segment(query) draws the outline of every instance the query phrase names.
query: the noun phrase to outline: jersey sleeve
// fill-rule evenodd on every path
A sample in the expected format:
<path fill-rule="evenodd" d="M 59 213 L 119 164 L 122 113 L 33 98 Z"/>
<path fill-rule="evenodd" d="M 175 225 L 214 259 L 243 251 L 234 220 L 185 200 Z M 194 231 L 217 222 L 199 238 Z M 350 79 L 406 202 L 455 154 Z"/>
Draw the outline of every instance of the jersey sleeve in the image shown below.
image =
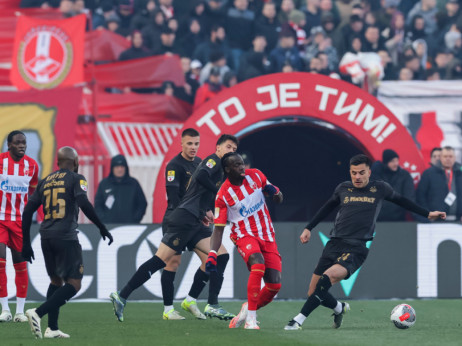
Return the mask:
<path fill-rule="evenodd" d="M 217 162 L 215 157 L 209 157 L 207 158 L 206 158 L 201 166 L 199 166 L 199 169 L 204 170 L 208 173 L 209 176 L 212 176 L 216 171 L 221 170 L 221 166 L 220 162 Z"/>
<path fill-rule="evenodd" d="M 180 186 L 180 182 L 182 178 L 182 171 L 180 167 L 174 163 L 170 162 L 169 162 L 166 167 L 165 176 L 166 183 L 166 187 L 178 187 Z"/>
<path fill-rule="evenodd" d="M 40 191 L 40 187 L 43 183 L 44 180 L 42 180 L 38 183 L 37 187 L 28 200 L 28 204 L 30 203 L 34 205 L 40 205 L 42 204 L 42 200 Z"/>
<path fill-rule="evenodd" d="M 34 169 L 33 175 L 30 181 L 29 186 L 30 188 L 34 189 L 37 187 L 38 183 L 38 179 L 39 169 L 38 165 L 34 160 L 33 167 L 33 171 Z"/>
<path fill-rule="evenodd" d="M 88 184 L 84 176 L 80 174 L 76 174 L 73 188 L 74 192 L 74 197 L 76 198 L 79 196 L 83 195 L 87 196 L 88 186 Z"/>
<path fill-rule="evenodd" d="M 228 208 L 227 210 L 227 205 L 224 201 L 223 196 L 222 194 L 218 194 L 215 203 L 215 210 L 214 219 L 215 226 L 226 226 L 227 218 L 227 214 Z"/>
<path fill-rule="evenodd" d="M 268 184 L 272 184 L 268 181 L 267 177 L 259 170 L 257 169 L 252 169 L 251 172 L 255 174 L 260 181 L 261 183 L 262 188 L 263 188 Z"/>
<path fill-rule="evenodd" d="M 385 200 L 391 200 L 400 195 L 396 192 L 394 190 L 387 182 L 382 181 L 380 182 L 382 186 L 383 194 Z"/>

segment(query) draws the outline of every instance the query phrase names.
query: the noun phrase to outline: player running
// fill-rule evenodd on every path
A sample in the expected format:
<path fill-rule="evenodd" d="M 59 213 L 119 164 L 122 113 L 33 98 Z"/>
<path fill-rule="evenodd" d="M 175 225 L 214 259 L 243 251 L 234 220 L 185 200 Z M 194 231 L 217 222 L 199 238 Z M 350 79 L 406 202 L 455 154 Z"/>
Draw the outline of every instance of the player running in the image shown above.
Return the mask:
<path fill-rule="evenodd" d="M 38 164 L 24 153 L 27 147 L 26 138 L 23 132 L 15 130 L 8 134 L 7 141 L 8 151 L 0 154 L 0 248 L 0 302 L 2 306 L 0 317 L 0 322 L 7 322 L 12 320 L 16 322 L 27 322 L 27 318 L 24 313 L 24 308 L 28 286 L 28 274 L 27 263 L 21 255 L 22 245 L 22 214 L 29 197 L 34 191 L 38 182 Z M 8 304 L 6 265 L 6 247 L 10 247 L 15 271 L 16 297 L 16 312 L 13 319 Z"/>
<path fill-rule="evenodd" d="M 31 197 L 24 211 L 22 229 L 23 233 L 22 256 L 31 263 L 34 258 L 34 253 L 31 247 L 30 230 L 33 214 L 42 204 L 44 211 L 44 219 L 40 227 L 41 243 L 46 269 L 51 281 L 47 291 L 47 301 L 37 308 L 27 310 L 26 314 L 33 334 L 37 338 L 42 339 L 41 318 L 48 313 L 48 327 L 44 334 L 44 338 L 70 338 L 69 334 L 64 333 L 58 329 L 58 321 L 59 309 L 80 290 L 84 269 L 82 258 L 82 249 L 78 239 L 77 222 L 79 207 L 83 212 L 99 229 L 103 240 L 107 237 L 111 245 L 113 237 L 99 219 L 92 205 L 87 198 L 87 182 L 83 175 L 77 173 L 78 169 L 78 155 L 74 148 L 68 147 L 61 147 L 58 152 L 58 165 L 59 169 L 40 181 L 36 191 Z"/>
<path fill-rule="evenodd" d="M 336 216 L 330 240 L 326 245 L 315 269 L 309 286 L 308 297 L 300 313 L 296 316 L 285 326 L 284 330 L 299 330 L 307 317 L 320 305 L 333 309 L 334 322 L 332 328 L 340 328 L 342 323 L 344 314 L 350 309 L 349 304 L 337 301 L 328 291 L 332 285 L 350 277 L 364 263 L 369 251 L 366 246 L 366 242 L 373 239 L 376 220 L 381 208 L 383 199 L 389 201 L 431 220 L 446 219 L 446 213 L 438 211 L 430 212 L 394 191 L 388 183 L 381 181 L 369 181 L 371 161 L 366 155 L 361 154 L 350 158 L 350 171 L 351 181 L 344 182 L 337 186 L 332 196 L 316 214 L 313 219 L 305 228 L 300 237 L 302 243 L 310 242 L 311 230 L 332 211 L 338 206 L 341 206 Z"/>
<path fill-rule="evenodd" d="M 274 230 L 265 200 L 265 195 L 271 195 L 275 202 L 281 203 L 283 199 L 282 194 L 277 187 L 271 185 L 264 174 L 256 169 L 246 169 L 242 157 L 236 153 L 228 153 L 222 157 L 223 170 L 228 177 L 223 184 L 218 192 L 215 204 L 215 228 L 211 238 L 211 249 L 206 266 L 207 271 L 216 271 L 217 251 L 221 244 L 224 230 L 227 221 L 231 222 L 231 238 L 236 245 L 250 272 L 247 287 L 248 302 L 244 303 L 239 314 L 230 321 L 229 328 L 237 328 L 245 321 L 245 329 L 259 329 L 256 318 L 256 310 L 270 303 L 281 288 L 281 259 L 277 247 Z M 265 280 L 265 286 L 261 289 L 261 278 Z"/>

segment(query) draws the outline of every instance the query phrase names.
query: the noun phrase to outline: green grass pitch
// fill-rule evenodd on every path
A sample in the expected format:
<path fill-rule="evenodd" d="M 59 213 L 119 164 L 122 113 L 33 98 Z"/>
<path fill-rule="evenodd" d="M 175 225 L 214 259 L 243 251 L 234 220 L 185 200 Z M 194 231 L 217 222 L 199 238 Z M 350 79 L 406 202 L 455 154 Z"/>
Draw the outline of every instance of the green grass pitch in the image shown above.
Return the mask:
<path fill-rule="evenodd" d="M 30 332 L 28 323 L 0 323 L 0 345 L 6 346 L 15 345 L 102 345 L 106 346 L 129 345 L 139 346 L 144 345 L 178 345 L 182 346 L 197 345 L 212 345 L 216 346 L 231 345 L 404 345 L 436 345 L 441 346 L 462 344 L 462 300 L 412 300 L 406 301 L 416 309 L 417 319 L 415 326 L 407 330 L 400 330 L 393 326 L 389 319 L 389 315 L 393 307 L 405 301 L 400 300 L 384 301 L 350 301 L 351 311 L 345 317 L 343 326 L 338 331 L 331 328 L 332 322 L 331 311 L 323 307 L 318 308 L 305 322 L 301 331 L 284 331 L 283 327 L 301 308 L 303 301 L 275 301 L 258 312 L 261 330 L 228 329 L 228 322 L 213 319 L 205 321 L 196 320 L 188 313 L 183 311 L 186 321 L 162 321 L 163 304 L 129 302 L 125 311 L 125 322 L 121 323 L 117 321 L 113 313 L 111 303 L 69 303 L 61 309 L 60 320 L 60 329 L 72 336 L 70 340 L 35 340 Z M 224 302 L 223 306 L 233 312 L 238 312 L 242 302 Z M 46 316 L 42 321 L 42 331 L 46 330 Z M 39 304 L 28 303 L 26 309 Z M 205 307 L 205 302 L 198 302 L 201 308 Z M 179 302 L 175 302 L 176 309 L 180 309 Z"/>

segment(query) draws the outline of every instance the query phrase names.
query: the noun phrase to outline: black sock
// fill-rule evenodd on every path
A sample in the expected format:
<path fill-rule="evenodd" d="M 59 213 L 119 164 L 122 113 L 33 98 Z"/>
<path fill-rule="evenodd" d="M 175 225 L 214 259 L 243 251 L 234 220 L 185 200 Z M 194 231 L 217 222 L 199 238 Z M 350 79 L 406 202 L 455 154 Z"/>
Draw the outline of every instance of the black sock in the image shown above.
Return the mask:
<path fill-rule="evenodd" d="M 48 327 L 52 330 L 58 330 L 58 328 L 59 307 L 56 309 L 49 310 L 48 315 Z M 50 300 L 53 295 L 60 287 L 61 286 L 57 286 L 50 283 L 49 287 L 48 288 L 46 296 L 47 300 Z"/>
<path fill-rule="evenodd" d="M 208 304 L 213 305 L 218 305 L 218 296 L 220 292 L 224 278 L 224 273 L 227 263 L 229 259 L 229 254 L 224 254 L 217 257 L 217 272 L 210 273 L 210 280 L 209 291 Z"/>
<path fill-rule="evenodd" d="M 197 299 L 200 294 L 208 281 L 209 281 L 209 275 L 204 272 L 199 268 L 198 268 L 195 274 L 193 283 L 189 292 L 188 295 L 192 297 L 193 298 Z"/>
<path fill-rule="evenodd" d="M 169 306 L 173 305 L 174 289 L 174 280 L 176 272 L 170 271 L 164 269 L 161 275 L 161 281 L 162 291 L 164 306 Z"/>
<path fill-rule="evenodd" d="M 120 291 L 119 296 L 125 299 L 127 299 L 132 292 L 139 287 L 149 280 L 152 275 L 157 271 L 165 267 L 166 266 L 165 262 L 158 257 L 154 255 L 153 257 L 141 265 L 136 272 L 122 290 Z"/>
<path fill-rule="evenodd" d="M 37 308 L 36 312 L 40 318 L 49 313 L 50 311 L 58 309 L 74 296 L 77 292 L 73 285 L 66 283 L 65 285 L 56 290 L 49 300 L 48 300 Z"/>
<path fill-rule="evenodd" d="M 301 310 L 301 313 L 305 316 L 307 316 L 319 306 L 323 302 L 327 301 L 327 304 L 331 304 L 331 298 L 337 301 L 333 297 L 328 291 L 332 285 L 328 276 L 324 274 L 322 275 L 317 284 L 314 292 L 307 300 Z"/>
<path fill-rule="evenodd" d="M 337 302 L 338 302 L 336 298 L 332 296 L 333 295 L 328 292 L 324 294 L 324 299 L 321 304 L 322 305 L 325 307 L 332 309 L 333 309 L 337 306 Z"/>

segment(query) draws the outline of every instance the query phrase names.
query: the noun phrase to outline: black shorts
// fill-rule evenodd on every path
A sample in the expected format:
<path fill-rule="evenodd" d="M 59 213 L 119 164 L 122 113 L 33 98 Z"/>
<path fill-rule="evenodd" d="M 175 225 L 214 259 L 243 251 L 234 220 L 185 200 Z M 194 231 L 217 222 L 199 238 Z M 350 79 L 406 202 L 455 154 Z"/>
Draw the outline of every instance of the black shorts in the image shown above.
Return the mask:
<path fill-rule="evenodd" d="M 82 250 L 81 246 L 77 240 L 47 239 L 42 239 L 41 242 L 42 250 L 44 257 L 46 269 L 49 276 L 57 276 L 65 280 L 70 279 L 82 279 L 84 270 L 82 255 Z"/>
<path fill-rule="evenodd" d="M 313 273 L 321 276 L 326 270 L 335 264 L 338 264 L 347 269 L 348 273 L 345 279 L 347 279 L 357 270 L 361 267 L 367 257 L 369 250 L 362 242 L 354 245 L 345 242 L 340 239 L 331 239 L 326 245 L 324 249 L 317 265 Z"/>
<path fill-rule="evenodd" d="M 203 239 L 210 237 L 212 234 L 211 228 L 205 226 L 191 213 L 183 209 L 175 209 L 167 218 L 168 222 L 167 229 L 162 239 L 162 243 L 166 245 L 177 252 L 177 254 L 187 248 L 191 251 L 195 248 L 196 244 Z"/>

